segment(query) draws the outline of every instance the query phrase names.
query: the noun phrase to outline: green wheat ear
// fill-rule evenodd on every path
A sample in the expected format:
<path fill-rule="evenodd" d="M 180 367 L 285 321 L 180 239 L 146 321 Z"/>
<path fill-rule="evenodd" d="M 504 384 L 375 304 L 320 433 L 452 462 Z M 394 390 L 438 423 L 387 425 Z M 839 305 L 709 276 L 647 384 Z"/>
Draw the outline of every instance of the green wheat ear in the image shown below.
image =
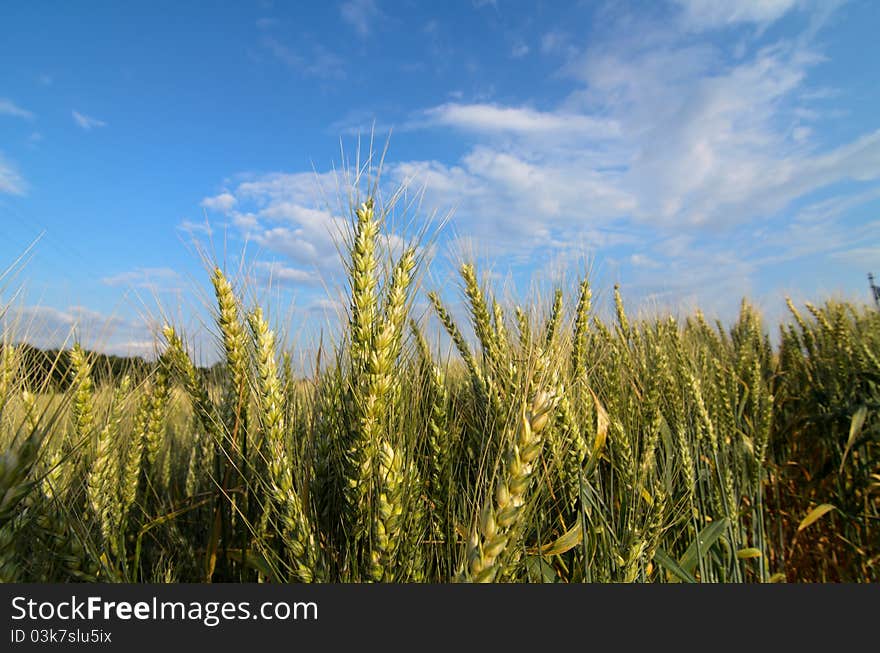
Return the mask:
<path fill-rule="evenodd" d="M 122 458 L 120 454 L 119 440 L 121 424 L 124 416 L 125 402 L 130 392 L 131 380 L 129 376 L 125 376 L 115 391 L 107 421 L 98 436 L 97 449 L 87 480 L 87 490 L 89 502 L 97 518 L 105 544 L 114 555 L 118 555 L 118 543 L 123 524 L 120 497 L 121 489 L 119 485 L 122 473 Z"/>
<path fill-rule="evenodd" d="M 69 353 L 74 374 L 73 385 L 74 391 L 72 405 L 74 439 L 77 443 L 90 441 L 94 424 L 94 388 L 91 376 L 91 370 L 86 355 L 78 342 Z"/>
<path fill-rule="evenodd" d="M 588 279 L 584 279 L 580 285 L 578 301 L 575 313 L 575 325 L 573 337 L 572 360 L 573 375 L 577 379 L 584 373 L 587 361 L 587 350 L 590 313 L 591 309 L 592 291 Z"/>
<path fill-rule="evenodd" d="M 268 485 L 272 500 L 271 506 L 279 526 L 279 532 L 289 554 L 297 578 L 305 583 L 316 579 L 318 558 L 314 536 L 301 499 L 293 484 L 292 466 L 294 462 L 290 457 L 286 442 L 283 406 L 284 399 L 276 361 L 275 337 L 258 306 L 247 318 L 254 341 L 259 382 L 258 403 L 268 461 Z"/>
<path fill-rule="evenodd" d="M 217 267 L 213 272 L 212 281 L 218 306 L 218 324 L 222 337 L 227 366 L 232 382 L 227 411 L 227 427 L 230 431 L 232 451 L 237 451 L 241 445 L 238 438 L 246 432 L 246 419 L 248 376 L 249 371 L 247 341 L 244 329 L 240 320 L 238 303 L 232 287 L 221 269 Z"/>
<path fill-rule="evenodd" d="M 478 526 L 472 533 L 468 543 L 467 566 L 460 579 L 475 582 L 491 582 L 495 580 L 503 566 L 502 555 L 508 547 L 527 500 L 527 496 L 544 443 L 542 434 L 558 401 L 557 396 L 545 390 L 538 390 L 528 407 L 523 406 L 515 425 L 508 435 L 509 442 L 499 477 L 496 481 L 494 495 L 484 502 Z"/>

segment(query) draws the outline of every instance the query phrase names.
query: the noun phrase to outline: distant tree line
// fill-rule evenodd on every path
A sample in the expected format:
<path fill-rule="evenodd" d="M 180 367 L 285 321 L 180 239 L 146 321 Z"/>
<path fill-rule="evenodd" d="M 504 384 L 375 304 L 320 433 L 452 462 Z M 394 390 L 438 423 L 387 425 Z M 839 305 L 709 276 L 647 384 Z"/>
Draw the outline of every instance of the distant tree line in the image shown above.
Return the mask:
<path fill-rule="evenodd" d="M 15 344 L 16 360 L 20 370 L 20 378 L 28 390 L 35 391 L 53 391 L 64 392 L 68 390 L 74 378 L 69 350 L 49 349 L 42 349 L 26 343 Z M 126 375 L 130 375 L 132 383 L 137 384 L 146 379 L 155 367 L 155 363 L 151 363 L 140 357 L 130 357 L 111 355 L 88 351 L 92 380 L 97 385 L 114 382 Z M 200 372 L 205 375 L 206 380 L 213 375 L 209 368 L 199 368 Z M 5 345 L 0 344 L 0 353 Z"/>

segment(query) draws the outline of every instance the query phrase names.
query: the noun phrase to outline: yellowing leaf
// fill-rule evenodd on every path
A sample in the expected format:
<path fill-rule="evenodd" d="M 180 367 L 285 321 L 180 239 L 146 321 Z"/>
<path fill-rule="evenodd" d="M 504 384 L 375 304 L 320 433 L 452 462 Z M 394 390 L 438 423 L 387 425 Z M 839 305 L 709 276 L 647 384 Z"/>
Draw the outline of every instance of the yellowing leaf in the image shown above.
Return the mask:
<path fill-rule="evenodd" d="M 756 548 L 744 548 L 737 551 L 737 558 L 743 560 L 748 559 L 759 558 L 763 556 L 760 550 Z"/>
<path fill-rule="evenodd" d="M 844 464 L 849 451 L 861 432 L 863 426 L 867 415 L 867 406 L 861 405 L 852 418 L 851 421 L 849 436 L 841 462 L 839 472 L 843 473 Z"/>
<path fill-rule="evenodd" d="M 559 555 L 568 551 L 579 545 L 583 540 L 583 529 L 581 521 L 580 513 L 575 525 L 554 541 L 543 546 L 538 549 L 526 551 L 529 553 L 539 553 L 543 555 Z"/>
<path fill-rule="evenodd" d="M 797 530 L 799 532 L 811 525 L 823 516 L 836 508 L 831 504 L 821 504 L 809 512 L 800 523 Z"/>

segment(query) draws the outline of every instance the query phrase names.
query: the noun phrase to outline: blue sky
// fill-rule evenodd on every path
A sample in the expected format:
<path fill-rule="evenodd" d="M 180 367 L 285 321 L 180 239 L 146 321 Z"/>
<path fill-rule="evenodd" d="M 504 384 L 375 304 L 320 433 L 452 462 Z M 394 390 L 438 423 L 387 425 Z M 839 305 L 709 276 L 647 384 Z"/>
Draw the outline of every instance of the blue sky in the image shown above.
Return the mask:
<path fill-rule="evenodd" d="M 798 301 L 842 296 L 868 302 L 867 271 L 880 272 L 880 161 L 878 2 L 787 0 L 624 2 L 404 1 L 352 0 L 320 3 L 6 3 L 0 34 L 0 268 L 6 268 L 39 237 L 26 262 L 0 282 L 7 314 L 37 344 L 60 344 L 73 328 L 86 343 L 116 353 L 149 353 L 152 329 L 164 312 L 195 334 L 211 299 L 203 255 L 221 262 L 292 331 L 310 334 L 331 321 L 340 300 L 339 259 L 333 235 L 346 220 L 338 200 L 347 183 L 337 172 L 367 150 L 371 130 L 379 150 L 390 143 L 379 185 L 387 199 L 400 184 L 409 188 L 394 213 L 392 249 L 430 216 L 449 217 L 436 238 L 425 286 L 458 297 L 450 266 L 459 255 L 473 256 L 513 301 L 562 279 L 568 285 L 588 266 L 601 297 L 617 282 L 633 310 L 703 311 L 728 320 L 746 294 L 772 319 L 782 318 L 786 294 Z"/>

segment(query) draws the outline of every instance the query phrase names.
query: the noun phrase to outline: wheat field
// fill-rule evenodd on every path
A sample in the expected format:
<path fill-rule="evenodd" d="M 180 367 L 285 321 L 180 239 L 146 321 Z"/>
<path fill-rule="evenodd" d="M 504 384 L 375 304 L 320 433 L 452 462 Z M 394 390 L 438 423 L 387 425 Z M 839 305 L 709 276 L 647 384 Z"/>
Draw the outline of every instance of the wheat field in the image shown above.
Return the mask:
<path fill-rule="evenodd" d="M 880 418 L 880 313 L 870 307 L 839 303 L 794 305 L 786 322 L 769 328 L 746 300 L 733 325 L 711 324 L 701 314 L 636 320 L 627 314 L 622 291 L 615 286 L 616 320 L 603 320 L 594 312 L 591 279 L 557 291 L 548 305 L 506 306 L 469 261 L 460 264 L 460 296 L 470 320 L 455 320 L 456 309 L 420 283 L 423 260 L 415 244 L 390 256 L 380 245 L 384 217 L 370 199 L 352 205 L 351 232 L 342 251 L 348 278 L 346 324 L 312 375 L 297 375 L 261 307 L 252 305 L 218 266 L 209 279 L 216 300 L 214 328 L 225 355 L 222 367 L 209 371 L 195 365 L 186 334 L 165 324 L 155 361 L 108 374 L 80 345 L 59 353 L 47 365 L 64 371 L 62 384 L 32 373 L 34 364 L 13 332 L 3 334 L 0 366 L 0 580 L 24 582 L 841 582 L 880 580 Z M 413 318 L 412 303 L 427 298 L 442 333 Z"/>

